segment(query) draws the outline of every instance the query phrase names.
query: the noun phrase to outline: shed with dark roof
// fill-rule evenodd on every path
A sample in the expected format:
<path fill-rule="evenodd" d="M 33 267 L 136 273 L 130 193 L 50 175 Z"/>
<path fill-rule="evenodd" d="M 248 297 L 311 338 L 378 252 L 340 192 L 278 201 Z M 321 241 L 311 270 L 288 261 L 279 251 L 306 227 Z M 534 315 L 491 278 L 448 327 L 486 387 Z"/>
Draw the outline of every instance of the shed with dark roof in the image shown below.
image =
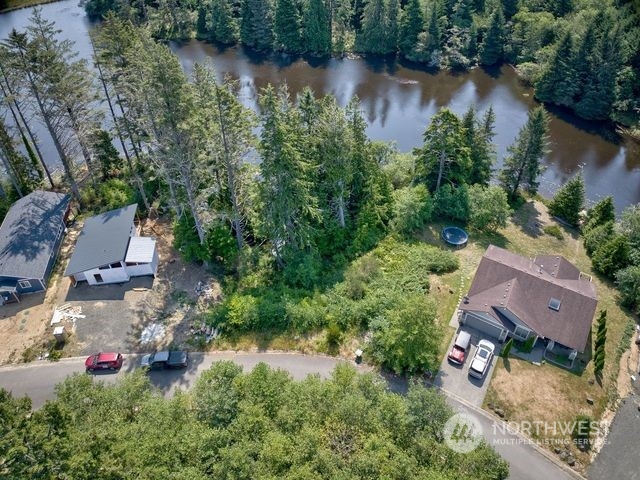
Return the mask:
<path fill-rule="evenodd" d="M 0 303 L 18 300 L 21 294 L 32 293 L 45 290 L 61 244 L 69 211 L 70 196 L 62 193 L 42 191 L 34 191 L 15 202 L 8 211 L 0 227 Z"/>
<path fill-rule="evenodd" d="M 590 277 L 583 274 L 570 262 L 560 256 L 541 255 L 534 258 L 526 258 L 491 244 L 483 256 L 469 291 L 460 305 L 462 322 L 503 341 L 508 336 L 524 341 L 534 336 L 577 352 L 585 350 L 597 304 L 595 287 Z"/>

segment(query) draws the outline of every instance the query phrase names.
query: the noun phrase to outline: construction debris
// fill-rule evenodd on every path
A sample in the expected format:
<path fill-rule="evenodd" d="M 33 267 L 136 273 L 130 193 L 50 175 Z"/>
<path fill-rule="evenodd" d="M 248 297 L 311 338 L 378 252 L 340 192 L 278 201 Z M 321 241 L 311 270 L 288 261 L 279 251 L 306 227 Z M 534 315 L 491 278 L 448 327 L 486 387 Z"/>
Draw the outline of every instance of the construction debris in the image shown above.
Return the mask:
<path fill-rule="evenodd" d="M 157 323 L 153 323 L 144 328 L 141 334 L 140 339 L 140 343 L 143 344 L 154 342 L 162 339 L 165 335 L 166 331 L 166 327 L 162 324 Z"/>
<path fill-rule="evenodd" d="M 74 306 L 70 304 L 63 304 L 55 309 L 51 320 L 50 325 L 52 326 L 59 323 L 64 320 L 70 320 L 75 326 L 75 320 L 78 318 L 86 318 L 86 315 L 81 315 L 82 309 L 80 305 Z"/>

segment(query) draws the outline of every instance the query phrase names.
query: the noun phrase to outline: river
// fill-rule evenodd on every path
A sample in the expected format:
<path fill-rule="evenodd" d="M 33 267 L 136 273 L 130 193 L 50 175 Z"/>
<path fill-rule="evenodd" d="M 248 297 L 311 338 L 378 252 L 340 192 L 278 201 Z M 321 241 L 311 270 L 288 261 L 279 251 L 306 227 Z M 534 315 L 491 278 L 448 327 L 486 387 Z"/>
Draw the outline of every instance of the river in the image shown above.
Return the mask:
<path fill-rule="evenodd" d="M 531 90 L 520 83 L 511 67 L 505 66 L 495 71 L 476 69 L 464 74 L 434 73 L 405 66 L 393 60 L 352 58 L 319 60 L 307 60 L 281 55 L 268 58 L 248 53 L 238 47 L 222 49 L 199 41 L 191 41 L 183 44 L 172 43 L 171 48 L 178 55 L 185 70 L 189 72 L 195 62 L 212 61 L 219 76 L 228 73 L 240 80 L 242 101 L 255 110 L 258 90 L 269 83 L 278 84 L 286 81 L 293 95 L 308 84 L 317 94 L 332 93 L 344 106 L 354 94 L 360 98 L 368 127 L 367 132 L 371 139 L 396 142 L 399 151 L 408 151 L 422 144 L 422 136 L 431 116 L 444 106 L 461 115 L 472 104 L 482 114 L 491 104 L 496 114 L 495 138 L 498 160 L 495 166 L 498 170 L 507 149 L 526 120 L 528 110 L 536 104 Z M 598 124 L 587 122 L 555 109 L 550 112 L 550 151 L 544 161 L 546 168 L 541 179 L 540 192 L 547 197 L 579 170 L 583 171 L 588 199 L 592 202 L 612 194 L 618 211 L 631 204 L 640 202 L 640 148 L 632 142 L 623 140 Z M 90 24 L 75 0 L 65 0 L 42 6 L 44 17 L 55 22 L 63 37 L 72 40 L 80 55 L 88 58 L 91 52 L 87 34 Z M 12 28 L 23 29 L 28 23 L 30 8 L 0 15 L 0 38 L 4 39 Z M 48 157 L 56 159 L 55 151 L 44 141 Z"/>

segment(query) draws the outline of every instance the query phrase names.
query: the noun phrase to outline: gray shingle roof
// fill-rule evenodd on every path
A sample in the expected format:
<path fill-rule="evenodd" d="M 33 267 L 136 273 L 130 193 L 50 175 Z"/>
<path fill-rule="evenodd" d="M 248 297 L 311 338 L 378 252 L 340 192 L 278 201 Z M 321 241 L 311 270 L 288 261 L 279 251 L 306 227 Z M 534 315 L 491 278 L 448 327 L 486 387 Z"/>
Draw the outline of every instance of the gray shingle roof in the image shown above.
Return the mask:
<path fill-rule="evenodd" d="M 578 269 L 561 256 L 538 256 L 531 260 L 490 244 L 483 256 L 469 291 L 466 303 L 461 304 L 460 309 L 468 311 L 481 311 L 498 318 L 496 311 L 505 307 L 514 314 L 538 334 L 581 352 L 585 349 L 597 304 L 595 287 L 593 283 L 581 277 Z M 548 307 L 551 297 L 560 300 L 561 304 L 558 312 Z"/>
<path fill-rule="evenodd" d="M 79 236 L 73 253 L 64 274 L 66 276 L 72 275 L 115 262 L 123 261 L 126 254 L 137 208 L 137 203 L 122 208 L 114 210 L 86 219 L 82 231 Z"/>
<path fill-rule="evenodd" d="M 67 194 L 42 191 L 34 191 L 14 203 L 7 213 L 0 227 L 0 276 L 30 279 L 44 279 L 49 259 L 55 254 L 56 240 L 60 227 L 64 228 L 64 218 L 70 199 Z"/>

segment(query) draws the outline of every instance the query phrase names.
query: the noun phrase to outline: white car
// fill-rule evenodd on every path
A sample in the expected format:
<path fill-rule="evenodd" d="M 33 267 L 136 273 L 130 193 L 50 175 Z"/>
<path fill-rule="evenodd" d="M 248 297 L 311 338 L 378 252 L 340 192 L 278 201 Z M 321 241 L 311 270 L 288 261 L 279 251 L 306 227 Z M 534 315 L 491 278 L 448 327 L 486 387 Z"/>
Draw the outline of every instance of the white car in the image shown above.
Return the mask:
<path fill-rule="evenodd" d="M 492 361 L 495 349 L 495 344 L 483 339 L 478 343 L 478 347 L 469 368 L 469 375 L 473 377 L 481 379 L 485 374 Z"/>

